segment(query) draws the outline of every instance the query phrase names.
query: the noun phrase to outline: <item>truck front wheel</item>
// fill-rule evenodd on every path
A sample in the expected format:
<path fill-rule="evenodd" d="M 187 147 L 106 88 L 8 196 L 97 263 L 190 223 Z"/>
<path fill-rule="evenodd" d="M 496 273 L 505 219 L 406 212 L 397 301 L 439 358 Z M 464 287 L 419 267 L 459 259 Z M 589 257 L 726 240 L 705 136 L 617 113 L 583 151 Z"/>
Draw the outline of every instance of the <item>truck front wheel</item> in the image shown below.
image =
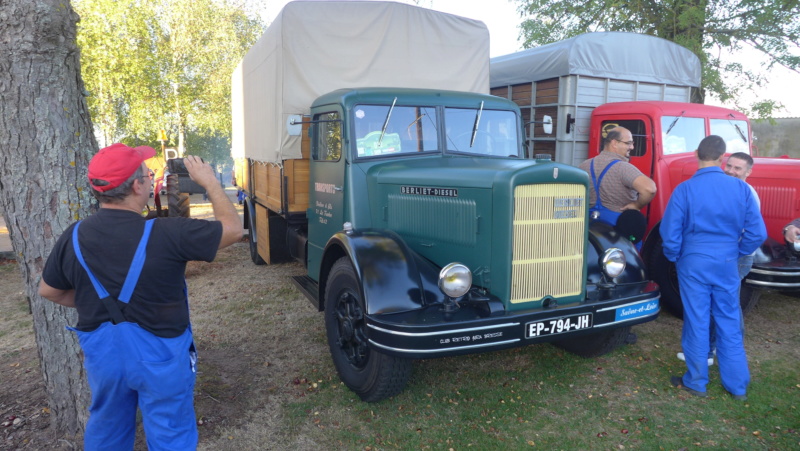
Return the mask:
<path fill-rule="evenodd" d="M 608 353 L 626 343 L 631 330 L 631 326 L 619 328 L 559 341 L 552 343 L 573 354 L 586 358 L 597 357 Z"/>
<path fill-rule="evenodd" d="M 333 361 L 340 379 L 365 402 L 377 402 L 400 393 L 404 388 L 410 376 L 411 368 L 411 360 L 389 356 L 369 348 L 366 330 L 366 316 L 355 272 L 348 258 L 342 256 L 331 268 L 325 292 L 325 322 L 329 346 Z"/>
<path fill-rule="evenodd" d="M 661 306 L 667 311 L 679 319 L 683 319 L 683 307 L 680 294 L 676 265 L 664 256 L 662 242 L 660 236 L 652 250 L 649 260 L 648 270 L 651 278 L 659 285 L 661 292 Z"/>

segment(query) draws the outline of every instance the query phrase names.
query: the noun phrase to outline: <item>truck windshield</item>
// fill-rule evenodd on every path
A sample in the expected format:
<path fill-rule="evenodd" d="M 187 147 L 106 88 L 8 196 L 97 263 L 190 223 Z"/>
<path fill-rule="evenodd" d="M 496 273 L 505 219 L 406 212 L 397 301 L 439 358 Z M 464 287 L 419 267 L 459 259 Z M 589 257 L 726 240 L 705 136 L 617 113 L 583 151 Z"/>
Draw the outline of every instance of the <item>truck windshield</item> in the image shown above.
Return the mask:
<path fill-rule="evenodd" d="M 388 155 L 409 154 L 417 154 L 421 152 L 438 151 L 437 140 L 437 119 L 435 107 L 378 105 L 356 105 L 353 111 L 357 153 L 357 157 L 375 157 Z"/>
<path fill-rule="evenodd" d="M 705 136 L 705 126 L 703 118 L 696 118 L 681 116 L 662 116 L 661 121 L 663 152 L 664 155 L 669 155 L 687 152 L 693 152 Z"/>
<path fill-rule="evenodd" d="M 747 138 L 749 135 L 747 122 L 743 120 L 723 119 L 710 119 L 710 126 L 711 134 L 718 135 L 722 137 L 726 143 L 726 152 L 731 153 L 742 152 L 750 154 L 750 146 Z"/>
<path fill-rule="evenodd" d="M 487 109 L 445 108 L 445 115 L 447 151 L 490 156 L 519 157 L 519 151 L 516 115 L 511 111 L 491 110 Z"/>

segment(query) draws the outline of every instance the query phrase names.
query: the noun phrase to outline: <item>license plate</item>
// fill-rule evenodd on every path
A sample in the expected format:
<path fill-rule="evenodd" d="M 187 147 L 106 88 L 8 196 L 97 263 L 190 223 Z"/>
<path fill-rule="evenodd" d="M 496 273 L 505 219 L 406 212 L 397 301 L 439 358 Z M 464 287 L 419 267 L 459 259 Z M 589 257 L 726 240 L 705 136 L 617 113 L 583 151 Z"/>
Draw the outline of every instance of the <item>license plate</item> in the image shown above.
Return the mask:
<path fill-rule="evenodd" d="M 591 313 L 583 314 L 559 318 L 527 323 L 525 332 L 526 338 L 538 337 L 563 333 L 591 328 L 593 325 L 593 316 Z"/>

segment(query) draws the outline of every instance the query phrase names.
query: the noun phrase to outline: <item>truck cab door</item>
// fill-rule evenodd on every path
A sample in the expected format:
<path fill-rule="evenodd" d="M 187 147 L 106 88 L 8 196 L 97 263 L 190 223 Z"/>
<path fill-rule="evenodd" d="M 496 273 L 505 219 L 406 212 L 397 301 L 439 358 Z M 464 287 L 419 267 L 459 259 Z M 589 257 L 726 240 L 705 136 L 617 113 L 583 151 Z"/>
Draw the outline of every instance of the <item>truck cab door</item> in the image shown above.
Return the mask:
<path fill-rule="evenodd" d="M 308 225 L 308 233 L 307 270 L 310 277 L 315 280 L 319 280 L 320 265 L 324 249 L 330 237 L 343 229 L 344 215 L 344 200 L 346 160 L 343 150 L 343 138 L 342 113 L 336 108 L 322 108 L 323 112 L 312 112 L 312 124 L 310 128 L 310 175 L 309 206 L 307 211 Z"/>
<path fill-rule="evenodd" d="M 615 116 L 604 116 L 599 128 L 600 138 L 599 143 L 605 136 L 606 131 L 618 126 L 624 127 L 631 131 L 634 143 L 634 148 L 630 153 L 630 158 L 629 162 L 639 169 L 646 176 L 654 180 L 654 151 L 653 128 L 652 121 L 646 115 L 630 114 Z M 649 216 L 649 206 L 644 208 L 642 212 L 645 216 Z"/>

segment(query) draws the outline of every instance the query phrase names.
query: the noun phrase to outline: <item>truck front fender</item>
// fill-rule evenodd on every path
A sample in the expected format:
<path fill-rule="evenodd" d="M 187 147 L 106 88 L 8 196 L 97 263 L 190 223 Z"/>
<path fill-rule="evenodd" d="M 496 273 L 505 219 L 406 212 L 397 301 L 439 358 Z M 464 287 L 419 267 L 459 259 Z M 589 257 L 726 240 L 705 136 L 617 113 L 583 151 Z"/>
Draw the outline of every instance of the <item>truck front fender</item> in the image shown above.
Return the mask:
<path fill-rule="evenodd" d="M 366 310 L 369 315 L 417 310 L 427 305 L 440 302 L 443 296 L 437 286 L 439 269 L 419 256 L 406 246 L 401 237 L 392 231 L 368 229 L 348 233 L 342 232 L 337 233 L 328 241 L 324 253 L 319 283 L 321 306 L 324 306 L 328 271 L 335 261 L 344 256 L 348 257 L 356 273 L 364 301 Z"/>
<path fill-rule="evenodd" d="M 596 283 L 600 281 L 602 276 L 601 259 L 605 251 L 610 248 L 617 248 L 623 251 L 627 262 L 625 271 L 615 279 L 619 284 L 641 282 L 648 280 L 646 275 L 645 266 L 635 246 L 626 238 L 617 233 L 612 225 L 599 221 L 591 221 L 589 227 L 589 247 L 587 251 L 587 278 L 590 283 Z"/>

